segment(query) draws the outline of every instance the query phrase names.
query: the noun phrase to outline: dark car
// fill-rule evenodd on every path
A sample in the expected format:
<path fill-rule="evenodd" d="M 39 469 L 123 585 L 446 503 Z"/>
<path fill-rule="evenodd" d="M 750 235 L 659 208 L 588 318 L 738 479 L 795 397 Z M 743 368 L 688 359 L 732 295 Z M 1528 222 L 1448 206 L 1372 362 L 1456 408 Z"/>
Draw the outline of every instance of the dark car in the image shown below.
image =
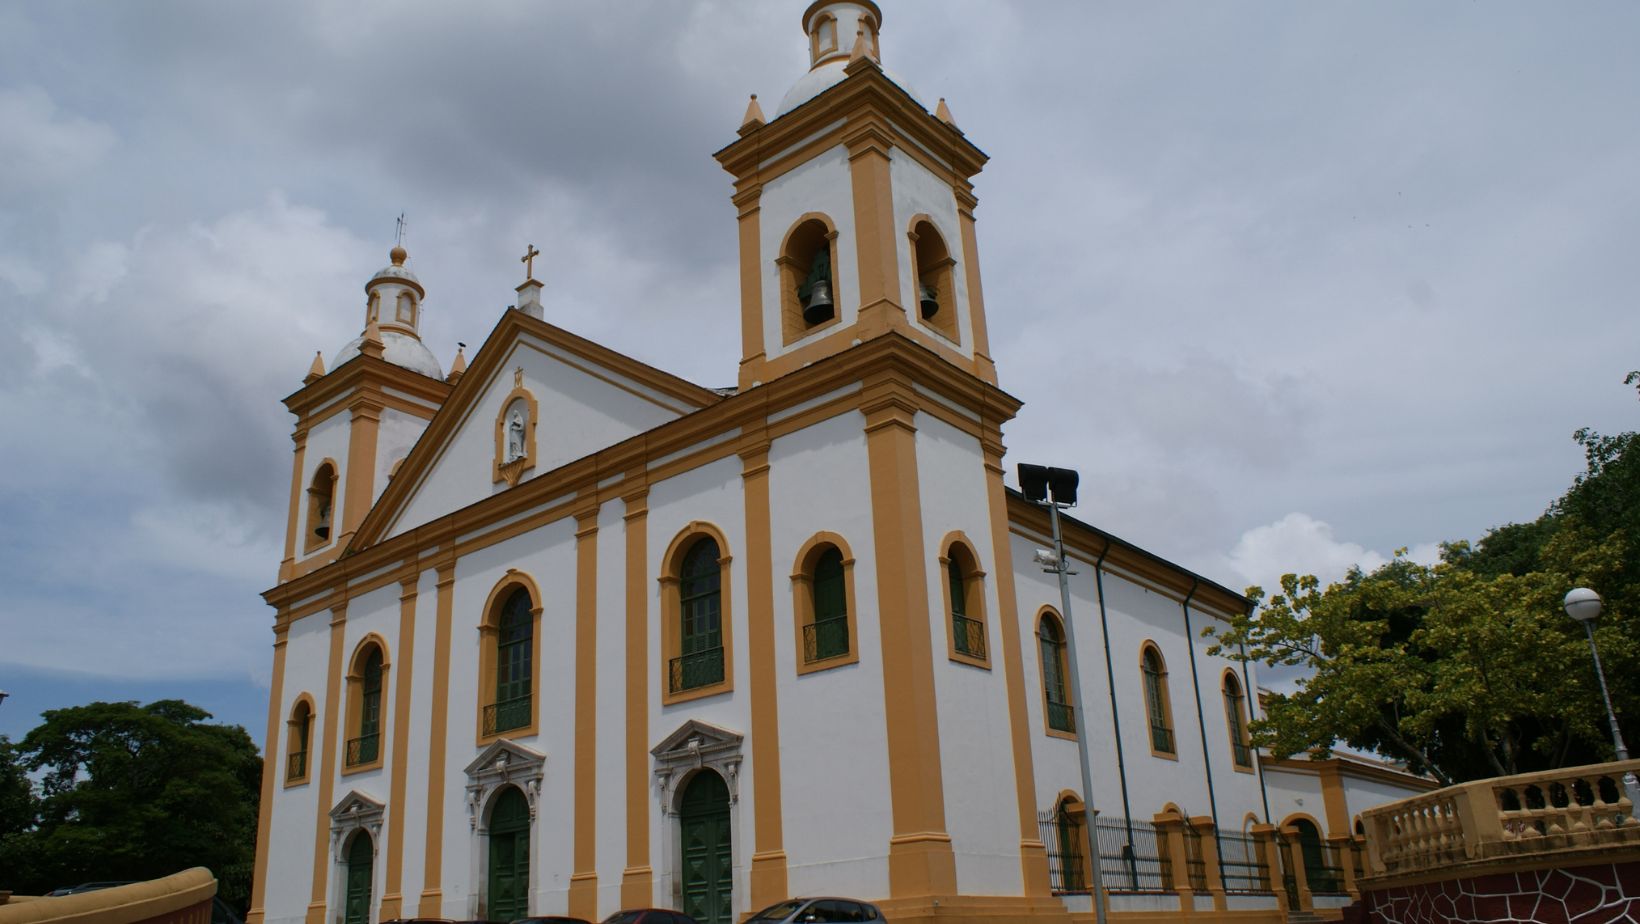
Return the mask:
<path fill-rule="evenodd" d="M 592 922 L 577 917 L 561 916 L 532 916 L 515 920 L 510 924 L 592 924 Z"/>
<path fill-rule="evenodd" d="M 874 904 L 853 899 L 833 897 L 813 897 L 788 900 L 765 909 L 747 920 L 746 924 L 819 924 L 826 922 L 887 922 Z"/>
<path fill-rule="evenodd" d="M 694 918 L 681 912 L 663 909 L 628 909 L 616 912 L 605 919 L 601 924 L 699 924 Z"/>

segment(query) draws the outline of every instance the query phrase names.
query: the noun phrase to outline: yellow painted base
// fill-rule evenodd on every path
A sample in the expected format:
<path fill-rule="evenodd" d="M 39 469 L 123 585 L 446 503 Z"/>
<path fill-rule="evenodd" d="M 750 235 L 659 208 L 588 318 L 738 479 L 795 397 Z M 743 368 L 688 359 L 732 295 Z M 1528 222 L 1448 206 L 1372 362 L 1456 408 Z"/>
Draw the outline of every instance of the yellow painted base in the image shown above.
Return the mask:
<path fill-rule="evenodd" d="M 654 903 L 653 892 L 653 872 L 649 866 L 629 867 L 623 871 L 621 887 L 621 907 L 626 908 L 636 908 L 649 907 Z"/>
<path fill-rule="evenodd" d="M 597 918 L 597 876 L 595 872 L 575 873 L 570 878 L 570 884 L 568 898 L 568 914 L 572 916 L 593 920 Z"/>
<path fill-rule="evenodd" d="M 750 875 L 750 903 L 753 908 L 763 908 L 789 897 L 786 853 L 777 850 L 753 854 Z"/>
<path fill-rule="evenodd" d="M 935 922 L 982 921 L 997 924 L 1020 924 L 1051 921 L 1069 924 L 1071 917 L 1059 899 L 1051 897 L 945 895 L 890 899 L 877 902 L 885 917 L 896 924 L 931 924 Z"/>

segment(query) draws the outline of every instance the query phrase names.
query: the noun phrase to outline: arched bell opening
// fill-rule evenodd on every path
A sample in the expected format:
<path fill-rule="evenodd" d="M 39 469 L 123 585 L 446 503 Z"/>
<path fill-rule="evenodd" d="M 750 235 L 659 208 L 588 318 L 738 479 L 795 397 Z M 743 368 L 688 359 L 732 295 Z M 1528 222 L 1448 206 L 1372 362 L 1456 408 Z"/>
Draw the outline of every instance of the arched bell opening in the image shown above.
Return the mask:
<path fill-rule="evenodd" d="M 800 220 L 787 235 L 778 258 L 781 291 L 783 343 L 789 344 L 838 321 L 839 315 L 836 266 L 836 233 L 828 219 L 812 213 Z"/>
<path fill-rule="evenodd" d="M 329 544 L 332 537 L 334 498 L 337 481 L 337 471 L 334 462 L 326 458 L 316 469 L 310 482 L 305 523 L 304 552 L 311 552 Z"/>
<path fill-rule="evenodd" d="M 957 320 L 956 297 L 953 270 L 956 264 L 943 237 L 931 221 L 924 218 L 915 221 L 909 233 L 913 255 L 913 268 L 916 287 L 916 315 L 925 326 L 932 329 L 954 343 L 959 342 L 960 337 Z"/>

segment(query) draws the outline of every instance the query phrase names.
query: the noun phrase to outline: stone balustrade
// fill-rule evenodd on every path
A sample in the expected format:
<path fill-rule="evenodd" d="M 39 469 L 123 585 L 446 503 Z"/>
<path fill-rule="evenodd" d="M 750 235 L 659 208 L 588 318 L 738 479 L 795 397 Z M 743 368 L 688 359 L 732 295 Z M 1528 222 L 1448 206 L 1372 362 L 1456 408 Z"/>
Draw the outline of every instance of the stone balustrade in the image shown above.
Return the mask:
<path fill-rule="evenodd" d="M 1622 786 L 1622 774 L 1640 770 L 1640 759 L 1488 779 L 1457 785 L 1368 810 L 1361 817 L 1367 833 L 1369 877 L 1392 877 L 1446 869 L 1455 865 L 1502 858 L 1640 845 L 1640 826 Z"/>

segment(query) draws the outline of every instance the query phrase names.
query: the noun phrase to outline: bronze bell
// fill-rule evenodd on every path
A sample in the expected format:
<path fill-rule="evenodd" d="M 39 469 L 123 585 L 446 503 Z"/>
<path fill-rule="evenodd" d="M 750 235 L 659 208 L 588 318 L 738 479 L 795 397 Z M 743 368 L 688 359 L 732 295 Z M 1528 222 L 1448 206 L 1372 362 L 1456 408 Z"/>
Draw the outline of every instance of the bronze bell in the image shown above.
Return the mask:
<path fill-rule="evenodd" d="M 803 318 L 807 325 L 814 326 L 829 320 L 834 316 L 835 310 L 828 280 L 822 279 L 812 283 L 809 298 L 803 309 Z"/>
<path fill-rule="evenodd" d="M 325 503 L 320 507 L 319 514 L 319 523 L 314 530 L 314 534 L 321 539 L 328 539 L 330 535 L 331 513 L 331 507 L 329 503 Z"/>
<path fill-rule="evenodd" d="M 919 302 L 922 319 L 928 320 L 938 313 L 940 307 L 934 287 L 922 283 L 919 287 Z"/>

